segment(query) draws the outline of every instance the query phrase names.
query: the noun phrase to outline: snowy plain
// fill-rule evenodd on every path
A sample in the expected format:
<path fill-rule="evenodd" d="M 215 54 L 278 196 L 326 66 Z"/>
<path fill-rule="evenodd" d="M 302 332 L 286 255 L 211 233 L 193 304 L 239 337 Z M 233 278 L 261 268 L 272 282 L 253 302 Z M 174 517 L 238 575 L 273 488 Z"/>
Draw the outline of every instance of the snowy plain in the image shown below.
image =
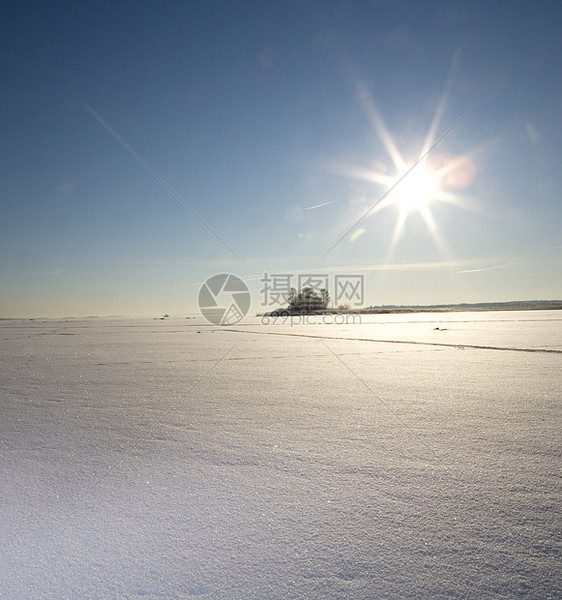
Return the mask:
<path fill-rule="evenodd" d="M 203 598 L 221 600 L 339 599 L 562 598 L 560 556 L 562 547 L 561 482 L 562 311 L 532 311 L 364 316 L 361 324 L 268 323 L 252 317 L 232 327 L 215 327 L 198 318 L 0 320 L 1 455 L 0 597 L 12 599 L 110 599 Z"/>

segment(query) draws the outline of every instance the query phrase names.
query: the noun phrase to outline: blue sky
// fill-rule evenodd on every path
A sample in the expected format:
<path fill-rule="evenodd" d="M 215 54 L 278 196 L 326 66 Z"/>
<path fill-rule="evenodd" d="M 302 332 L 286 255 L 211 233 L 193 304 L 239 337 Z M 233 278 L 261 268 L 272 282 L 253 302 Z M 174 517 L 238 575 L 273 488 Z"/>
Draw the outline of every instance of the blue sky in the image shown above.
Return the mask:
<path fill-rule="evenodd" d="M 199 285 L 215 273 L 232 272 L 246 279 L 253 291 L 253 311 L 259 311 L 262 273 L 365 274 L 365 304 L 417 304 L 562 298 L 562 204 L 560 191 L 562 147 L 562 6 L 557 2 L 374 1 L 354 2 L 22 2 L 5 4 L 2 22 L 2 149 L 0 195 L 0 317 L 185 313 L 196 312 Z M 433 142 L 450 129 L 467 110 L 473 110 L 429 153 L 424 172 L 440 174 L 429 197 L 407 213 L 396 186 L 394 201 L 355 224 L 401 173 L 389 152 L 393 145 L 408 169 L 418 157 L 440 106 Z M 213 236 L 154 175 L 154 171 L 215 232 Z M 152 173 L 103 126 L 105 122 L 151 168 Z M 318 262 L 346 231 L 350 233 Z"/>

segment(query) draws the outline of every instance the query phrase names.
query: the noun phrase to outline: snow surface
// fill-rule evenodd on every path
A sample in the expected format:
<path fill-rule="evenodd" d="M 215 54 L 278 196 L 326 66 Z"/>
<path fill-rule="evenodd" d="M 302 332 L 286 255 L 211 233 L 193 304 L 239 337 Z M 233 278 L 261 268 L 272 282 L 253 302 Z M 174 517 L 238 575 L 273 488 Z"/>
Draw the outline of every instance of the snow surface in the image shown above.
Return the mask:
<path fill-rule="evenodd" d="M 261 324 L 258 317 L 227 328 L 209 326 L 200 319 L 92 319 L 0 321 L 1 457 L 0 598 L 31 599 L 128 598 L 288 599 L 561 598 L 560 564 L 562 542 L 560 500 L 562 312 L 539 312 L 369 316 L 361 325 Z"/>

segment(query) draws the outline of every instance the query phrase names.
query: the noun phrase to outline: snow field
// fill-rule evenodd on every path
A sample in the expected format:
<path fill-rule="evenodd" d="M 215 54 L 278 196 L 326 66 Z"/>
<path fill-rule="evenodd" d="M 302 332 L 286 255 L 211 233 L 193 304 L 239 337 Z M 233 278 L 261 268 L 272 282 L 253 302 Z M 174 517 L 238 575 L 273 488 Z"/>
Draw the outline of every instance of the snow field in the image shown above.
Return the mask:
<path fill-rule="evenodd" d="M 0 598 L 207 598 L 211 599 L 558 598 L 561 594 L 559 563 L 562 540 L 560 512 L 560 353 L 475 349 L 461 343 L 534 349 L 556 349 L 562 327 L 555 311 L 536 320 L 495 322 L 493 344 L 479 321 L 454 334 L 456 346 L 434 346 L 431 341 L 448 335 L 432 322 L 335 326 L 265 327 L 250 323 L 243 334 L 184 320 L 125 319 L 0 322 L 2 502 Z M 378 338 L 383 327 L 389 339 L 430 342 L 425 346 L 324 338 Z M 272 331 L 317 336 L 260 335 Z M 439 315 L 441 328 L 452 328 L 451 320 Z M 549 337 L 543 335 L 547 316 Z"/>

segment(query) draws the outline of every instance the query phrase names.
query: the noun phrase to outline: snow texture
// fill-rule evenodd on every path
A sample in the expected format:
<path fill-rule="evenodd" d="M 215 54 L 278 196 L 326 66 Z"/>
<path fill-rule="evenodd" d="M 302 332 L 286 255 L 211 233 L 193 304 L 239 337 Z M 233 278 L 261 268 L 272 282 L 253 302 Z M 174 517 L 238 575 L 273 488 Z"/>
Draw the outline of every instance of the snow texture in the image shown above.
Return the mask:
<path fill-rule="evenodd" d="M 258 317 L 231 327 L 213 327 L 198 319 L 92 319 L 0 321 L 1 458 L 0 597 L 11 599 L 319 599 L 552 599 L 562 597 L 559 566 L 561 545 L 560 490 L 562 313 L 544 312 L 366 316 L 362 325 L 261 324 Z"/>

